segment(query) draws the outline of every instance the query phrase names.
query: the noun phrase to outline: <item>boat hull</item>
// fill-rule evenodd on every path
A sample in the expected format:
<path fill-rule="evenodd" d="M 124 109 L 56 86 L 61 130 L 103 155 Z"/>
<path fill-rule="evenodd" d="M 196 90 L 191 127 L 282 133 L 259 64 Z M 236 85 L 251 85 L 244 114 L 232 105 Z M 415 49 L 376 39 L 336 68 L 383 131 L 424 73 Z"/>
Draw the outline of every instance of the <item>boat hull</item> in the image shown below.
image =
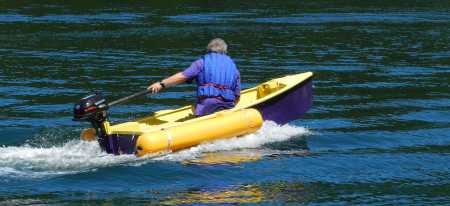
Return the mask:
<path fill-rule="evenodd" d="M 265 121 L 273 121 L 280 125 L 285 124 L 293 120 L 301 118 L 312 105 L 313 99 L 312 78 L 311 78 L 297 85 L 286 92 L 274 98 L 253 107 L 261 113 Z"/>
<path fill-rule="evenodd" d="M 118 155 L 123 154 L 135 154 L 136 152 L 136 143 L 138 139 L 138 135 L 134 134 L 127 135 L 123 134 L 112 134 L 100 138 L 99 136 L 98 140 L 99 144 L 106 153 Z"/>
<path fill-rule="evenodd" d="M 240 110 L 234 111 L 227 110 L 216 113 L 209 118 L 191 122 L 186 124 L 182 124 L 156 131 L 146 133 L 139 136 L 136 144 L 137 152 L 137 156 L 141 156 L 152 153 L 171 152 L 191 147 L 202 143 L 220 139 L 235 137 L 253 133 L 259 129 L 262 125 L 263 121 L 262 117 L 259 111 L 255 109 L 244 109 Z"/>

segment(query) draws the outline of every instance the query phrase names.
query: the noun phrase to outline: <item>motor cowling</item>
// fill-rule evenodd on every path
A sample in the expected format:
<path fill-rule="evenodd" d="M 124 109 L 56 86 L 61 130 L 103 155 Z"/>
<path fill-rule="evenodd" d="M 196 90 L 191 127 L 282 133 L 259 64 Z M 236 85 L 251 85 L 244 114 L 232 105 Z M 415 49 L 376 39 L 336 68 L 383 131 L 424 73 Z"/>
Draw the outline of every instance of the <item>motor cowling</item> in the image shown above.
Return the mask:
<path fill-rule="evenodd" d="M 74 105 L 73 113 L 74 117 L 73 120 L 76 121 L 91 121 L 99 116 L 99 114 L 108 109 L 108 105 L 106 100 L 101 93 L 97 93 L 85 97 L 80 100 L 79 102 Z"/>

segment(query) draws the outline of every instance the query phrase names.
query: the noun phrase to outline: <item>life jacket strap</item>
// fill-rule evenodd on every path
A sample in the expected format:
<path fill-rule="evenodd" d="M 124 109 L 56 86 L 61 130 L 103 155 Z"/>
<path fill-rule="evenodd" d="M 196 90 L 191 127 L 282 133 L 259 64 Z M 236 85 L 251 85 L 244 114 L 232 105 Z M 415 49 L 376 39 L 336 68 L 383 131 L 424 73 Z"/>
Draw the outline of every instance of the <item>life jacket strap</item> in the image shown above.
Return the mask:
<path fill-rule="evenodd" d="M 207 97 L 209 96 L 200 96 L 197 98 L 199 102 L 209 98 L 212 98 L 217 99 L 224 102 L 226 101 L 223 97 L 219 95 L 220 96 Z"/>
<path fill-rule="evenodd" d="M 227 86 L 214 83 L 206 83 L 200 86 L 212 86 L 218 89 L 223 90 L 225 89 L 232 90 Z"/>

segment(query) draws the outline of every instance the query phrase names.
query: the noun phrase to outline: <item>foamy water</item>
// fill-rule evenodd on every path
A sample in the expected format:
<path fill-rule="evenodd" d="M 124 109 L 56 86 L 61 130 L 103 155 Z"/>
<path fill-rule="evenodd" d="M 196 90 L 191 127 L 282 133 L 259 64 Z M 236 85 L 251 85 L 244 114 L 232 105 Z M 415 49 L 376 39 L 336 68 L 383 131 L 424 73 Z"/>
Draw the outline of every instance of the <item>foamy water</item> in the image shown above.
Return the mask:
<path fill-rule="evenodd" d="M 133 161 L 137 158 L 133 155 L 127 155 L 115 156 L 102 152 L 97 142 L 87 142 L 79 140 L 72 140 L 61 146 L 56 146 L 48 148 L 31 147 L 27 145 L 16 147 L 4 147 L 0 148 L 0 176 L 16 176 L 21 177 L 25 176 L 34 177 L 39 177 L 51 175 L 57 175 L 71 173 L 76 173 L 113 165 L 116 165 Z"/>
<path fill-rule="evenodd" d="M 36 178 L 84 172 L 100 168 L 121 165 L 138 166 L 153 161 L 176 161 L 191 160 L 196 158 L 207 152 L 226 151 L 248 148 L 258 148 L 265 144 L 287 140 L 291 138 L 309 134 L 309 130 L 303 127 L 297 127 L 289 125 L 279 126 L 272 122 L 265 122 L 262 128 L 255 133 L 240 137 L 216 141 L 199 145 L 179 152 L 156 157 L 149 156 L 144 158 L 139 158 L 133 155 L 124 155 L 116 156 L 102 152 L 97 142 L 88 142 L 77 140 L 72 140 L 60 146 L 46 147 L 38 147 L 26 145 L 22 146 L 0 147 L 0 176 L 17 177 L 27 177 Z"/>
<path fill-rule="evenodd" d="M 291 138 L 310 134 L 311 132 L 307 129 L 303 127 L 298 127 L 289 125 L 285 125 L 281 126 L 273 122 L 266 121 L 261 129 L 256 132 L 252 134 L 246 135 L 242 137 L 236 137 L 229 139 L 218 140 L 213 142 L 209 143 L 202 144 L 194 147 L 164 156 L 156 158 L 156 160 L 160 160 L 181 161 L 194 159 L 198 157 L 202 154 L 208 152 L 224 151 L 228 151 L 237 149 L 256 148 L 260 147 L 265 144 L 276 142 L 285 141 Z"/>

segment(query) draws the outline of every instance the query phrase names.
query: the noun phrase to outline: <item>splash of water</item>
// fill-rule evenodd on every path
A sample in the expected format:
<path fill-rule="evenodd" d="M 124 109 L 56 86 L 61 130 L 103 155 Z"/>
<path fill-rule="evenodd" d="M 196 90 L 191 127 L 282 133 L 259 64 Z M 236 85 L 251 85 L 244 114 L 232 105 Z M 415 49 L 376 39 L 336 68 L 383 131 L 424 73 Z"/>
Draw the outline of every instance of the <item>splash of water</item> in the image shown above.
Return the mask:
<path fill-rule="evenodd" d="M 116 156 L 107 154 L 102 151 L 96 142 L 88 142 L 77 140 L 72 140 L 61 146 L 55 146 L 47 148 L 37 147 L 33 147 L 28 145 L 16 147 L 0 147 L 0 176 L 24 177 L 41 177 L 51 175 L 57 175 L 87 171 L 103 167 L 125 163 L 138 159 L 133 155 L 126 155 Z"/>
<path fill-rule="evenodd" d="M 311 132 L 306 128 L 302 127 L 298 127 L 290 125 L 285 125 L 281 126 L 271 121 L 267 121 L 263 123 L 263 127 L 256 132 L 252 134 L 246 135 L 242 137 L 236 137 L 229 139 L 218 140 L 213 142 L 209 143 L 202 144 L 179 152 L 160 157 L 154 159 L 159 160 L 163 160 L 178 161 L 191 160 L 201 156 L 201 154 L 209 152 L 223 151 L 227 151 L 239 149 L 256 148 L 263 146 L 261 145 L 277 142 L 285 141 L 291 138 L 311 134 Z"/>
<path fill-rule="evenodd" d="M 309 130 L 303 127 L 297 127 L 289 125 L 279 126 L 272 122 L 264 122 L 263 127 L 255 133 L 239 137 L 211 142 L 199 145 L 179 152 L 156 157 L 137 158 L 135 155 L 124 155 L 116 156 L 102 152 L 97 142 L 88 142 L 77 140 L 72 140 L 60 146 L 45 147 L 31 146 L 29 144 L 22 146 L 18 146 L 0 147 L 0 177 L 23 177 L 38 178 L 43 177 L 77 173 L 89 171 L 104 167 L 110 167 L 119 165 L 138 166 L 153 161 L 181 161 L 194 159 L 207 152 L 226 151 L 249 148 L 257 148 L 269 143 L 284 141 L 291 138 L 309 134 Z"/>

